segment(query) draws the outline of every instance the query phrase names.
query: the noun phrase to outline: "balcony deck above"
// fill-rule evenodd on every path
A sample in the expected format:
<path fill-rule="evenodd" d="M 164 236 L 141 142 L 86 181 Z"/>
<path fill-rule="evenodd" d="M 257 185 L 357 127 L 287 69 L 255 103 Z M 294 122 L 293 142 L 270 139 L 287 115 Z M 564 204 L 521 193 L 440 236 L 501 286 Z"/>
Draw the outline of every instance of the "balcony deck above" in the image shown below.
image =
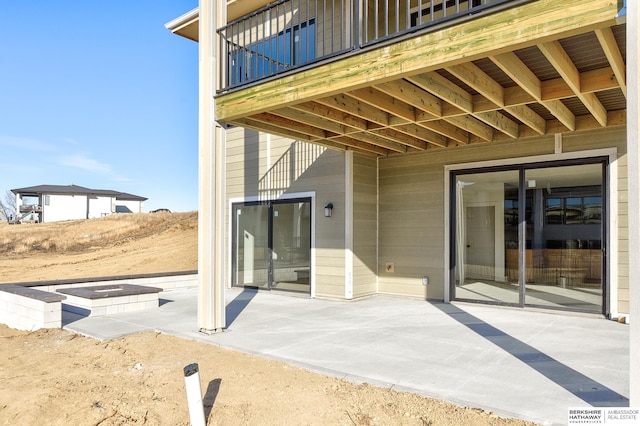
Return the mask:
<path fill-rule="evenodd" d="M 221 91 L 216 98 L 216 119 L 221 123 L 241 126 L 323 145 L 332 148 L 381 156 L 452 147 L 466 144 L 516 139 L 549 134 L 624 125 L 626 121 L 626 25 L 618 19 L 618 3 L 607 0 L 532 0 L 508 2 L 508 6 L 449 21 L 444 25 L 429 26 L 344 52 L 293 70 L 286 70 L 258 81 L 236 81 L 237 85 Z"/>

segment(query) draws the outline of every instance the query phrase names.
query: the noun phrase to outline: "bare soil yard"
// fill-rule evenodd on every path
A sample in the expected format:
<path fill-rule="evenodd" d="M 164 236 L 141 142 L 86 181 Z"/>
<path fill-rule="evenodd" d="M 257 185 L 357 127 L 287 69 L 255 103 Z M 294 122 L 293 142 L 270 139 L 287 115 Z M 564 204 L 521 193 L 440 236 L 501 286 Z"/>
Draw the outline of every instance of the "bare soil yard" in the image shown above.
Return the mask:
<path fill-rule="evenodd" d="M 185 213 L 169 213 L 113 215 L 98 219 L 36 224 L 9 225 L 0 221 L 0 283 L 49 280 L 146 273 L 197 270 L 197 212 Z"/>
<path fill-rule="evenodd" d="M 398 392 L 365 384 L 360 385 L 310 372 L 282 363 L 197 342 L 154 333 L 140 333 L 104 343 L 63 330 L 16 331 L 0 324 L 0 425 L 189 425 L 189 417 L 184 386 L 183 367 L 198 360 L 208 424 L 229 425 L 468 425 L 533 425 L 525 421 L 501 418 L 487 411 L 462 407 L 410 393 Z M 101 219 L 50 224 L 0 225 L 0 283 L 155 272 L 190 270 L 197 269 L 197 213 L 162 213 L 150 215 L 116 215 Z"/>

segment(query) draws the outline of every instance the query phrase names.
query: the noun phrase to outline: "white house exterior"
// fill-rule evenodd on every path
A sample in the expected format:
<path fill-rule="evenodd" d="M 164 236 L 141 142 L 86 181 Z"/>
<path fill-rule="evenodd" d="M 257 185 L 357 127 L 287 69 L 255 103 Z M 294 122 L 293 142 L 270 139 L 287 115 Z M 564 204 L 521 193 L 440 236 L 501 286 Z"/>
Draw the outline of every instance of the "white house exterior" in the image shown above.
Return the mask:
<path fill-rule="evenodd" d="M 64 186 L 60 185 L 40 185 L 36 186 L 15 189 L 11 190 L 16 196 L 16 206 L 20 217 L 45 222 L 97 218 L 114 213 L 140 213 L 144 211 L 144 202 L 147 198 L 131 194 L 110 190 L 97 190 L 75 185 Z"/>

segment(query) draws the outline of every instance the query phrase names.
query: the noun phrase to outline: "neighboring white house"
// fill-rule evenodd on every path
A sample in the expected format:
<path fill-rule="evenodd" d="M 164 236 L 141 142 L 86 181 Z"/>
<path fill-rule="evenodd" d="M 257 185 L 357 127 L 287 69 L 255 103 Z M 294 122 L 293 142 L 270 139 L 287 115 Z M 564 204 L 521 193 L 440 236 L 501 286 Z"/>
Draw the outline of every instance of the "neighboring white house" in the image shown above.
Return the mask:
<path fill-rule="evenodd" d="M 51 222 L 67 220 L 96 218 L 115 213 L 136 213 L 143 212 L 143 203 L 147 198 L 131 194 L 110 190 L 97 190 L 75 185 L 40 185 L 31 187 L 19 188 L 10 190 L 16 195 L 16 207 L 20 218 L 35 220 L 42 222 Z"/>

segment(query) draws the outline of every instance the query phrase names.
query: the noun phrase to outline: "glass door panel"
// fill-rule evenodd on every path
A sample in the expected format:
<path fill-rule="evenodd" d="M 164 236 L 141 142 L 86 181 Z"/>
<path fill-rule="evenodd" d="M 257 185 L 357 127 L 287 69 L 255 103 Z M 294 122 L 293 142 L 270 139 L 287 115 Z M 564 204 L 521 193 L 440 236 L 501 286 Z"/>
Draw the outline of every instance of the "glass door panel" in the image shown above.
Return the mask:
<path fill-rule="evenodd" d="M 455 201 L 451 219 L 455 223 L 452 259 L 452 292 L 455 299 L 523 306 L 527 305 L 589 312 L 604 313 L 606 290 L 604 252 L 606 215 L 604 173 L 606 164 L 604 160 L 596 160 L 590 164 L 569 164 L 521 165 L 508 170 L 456 174 L 451 196 Z"/>
<path fill-rule="evenodd" d="M 311 259 L 311 199 L 295 199 L 297 200 L 275 201 L 259 203 L 233 204 L 233 209 L 232 285 L 236 286 L 295 291 L 310 293 Z"/>
<path fill-rule="evenodd" d="M 526 247 L 527 265 L 525 295 L 525 304 L 602 312 L 603 292 L 602 248 L 603 230 L 603 167 L 601 163 L 525 170 L 525 181 L 527 199 L 532 201 L 531 210 L 527 215 L 526 230 Z"/>
<path fill-rule="evenodd" d="M 234 273 L 234 281 L 232 285 L 268 288 L 269 280 L 269 263 L 270 259 L 268 245 L 268 221 L 269 207 L 265 205 L 243 205 L 233 207 L 234 227 L 234 251 L 233 255 Z"/>
<path fill-rule="evenodd" d="M 273 237 L 273 278 L 272 287 L 281 290 L 288 290 L 310 292 L 310 265 L 311 227 L 310 202 L 296 202 L 294 203 L 278 203 L 273 205 L 272 231 Z"/>
<path fill-rule="evenodd" d="M 460 175 L 456 176 L 455 237 L 455 298 L 497 303 L 520 304 L 519 280 L 518 231 L 518 192 L 519 172 L 515 170 Z"/>

